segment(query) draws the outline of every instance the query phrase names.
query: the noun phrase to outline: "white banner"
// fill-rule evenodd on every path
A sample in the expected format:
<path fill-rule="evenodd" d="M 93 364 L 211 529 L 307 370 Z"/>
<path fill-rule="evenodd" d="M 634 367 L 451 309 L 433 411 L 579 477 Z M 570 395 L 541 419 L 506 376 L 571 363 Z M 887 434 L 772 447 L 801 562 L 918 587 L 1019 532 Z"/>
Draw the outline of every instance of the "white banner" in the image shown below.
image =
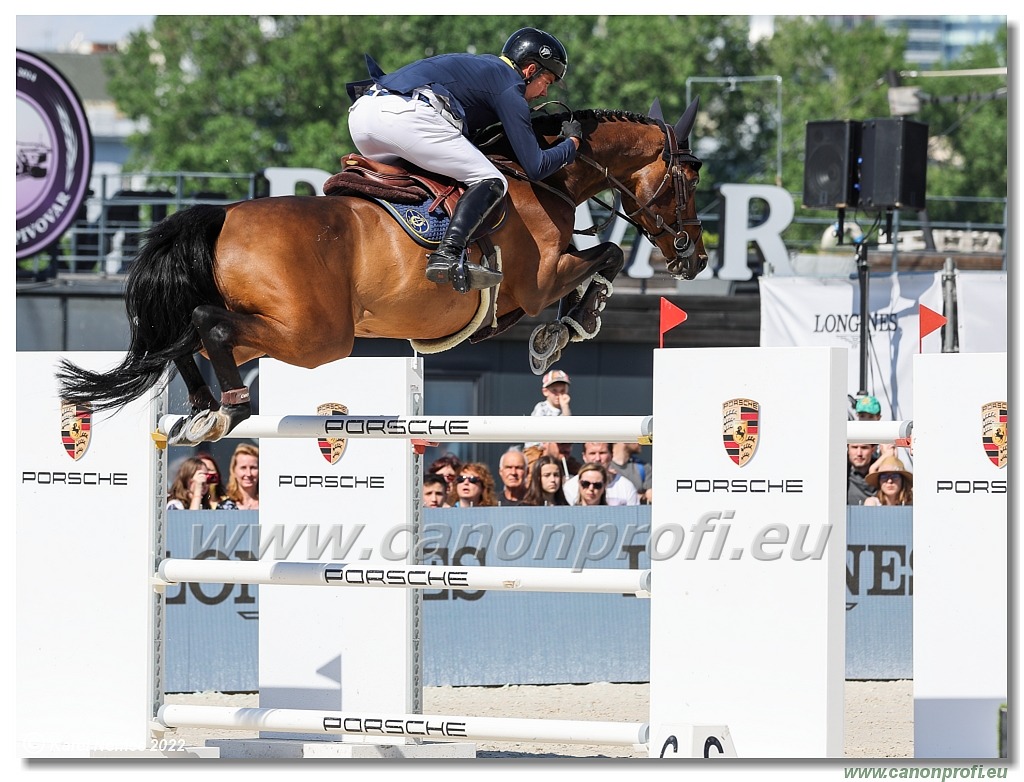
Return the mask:
<path fill-rule="evenodd" d="M 1005 352 L 1007 348 L 1007 273 L 988 271 L 957 271 L 956 276 L 957 310 L 957 324 L 960 353 L 994 352 Z"/>
<path fill-rule="evenodd" d="M 936 312 L 943 313 L 941 273 L 871 274 L 868 285 L 869 343 L 867 354 L 867 392 L 878 398 L 882 408 L 882 418 L 888 420 L 912 419 L 913 380 L 912 357 L 918 352 L 919 332 L 919 306 L 923 304 Z M 761 306 L 760 347 L 822 346 L 827 347 L 847 347 L 849 355 L 848 376 L 849 394 L 857 395 L 860 375 L 860 294 L 858 280 L 826 278 L 789 277 L 761 277 L 760 282 Z M 941 331 L 935 331 L 923 340 L 922 353 L 941 353 Z"/>

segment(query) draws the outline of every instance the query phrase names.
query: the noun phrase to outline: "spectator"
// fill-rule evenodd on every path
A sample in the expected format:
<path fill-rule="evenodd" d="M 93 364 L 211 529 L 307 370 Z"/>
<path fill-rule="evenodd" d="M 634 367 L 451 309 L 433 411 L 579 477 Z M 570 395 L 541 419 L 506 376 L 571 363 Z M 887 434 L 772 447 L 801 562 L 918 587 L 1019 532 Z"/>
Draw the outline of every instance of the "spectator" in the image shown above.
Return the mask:
<path fill-rule="evenodd" d="M 235 508 L 243 510 L 259 509 L 259 448 L 255 445 L 248 443 L 240 443 L 235 449 L 230 462 L 227 496 L 234 504 Z"/>
<path fill-rule="evenodd" d="M 855 407 L 856 420 L 867 421 L 876 421 L 881 420 L 881 406 L 876 397 L 869 395 L 858 397 Z M 896 446 L 891 443 L 875 444 L 871 459 L 872 463 L 868 473 L 876 472 L 878 463 L 884 458 L 896 456 Z"/>
<path fill-rule="evenodd" d="M 167 510 L 208 510 L 224 507 L 224 500 L 219 491 L 219 472 L 210 456 L 193 456 L 183 461 L 170 488 L 167 497 Z"/>
<path fill-rule="evenodd" d="M 489 507 L 498 505 L 496 494 L 494 478 L 487 466 L 481 463 L 468 463 L 463 465 L 456 479 L 455 488 L 455 500 L 452 504 L 453 507 Z"/>
<path fill-rule="evenodd" d="M 874 495 L 875 490 L 867 481 L 874 450 L 874 444 L 852 444 L 848 445 L 848 492 L 847 505 L 862 505 L 867 498 Z"/>
<path fill-rule="evenodd" d="M 583 445 L 583 459 L 585 463 L 598 464 L 603 468 L 606 474 L 606 483 L 605 492 L 606 502 L 601 503 L 614 506 L 623 505 L 638 505 L 640 502 L 638 493 L 631 481 L 611 469 L 612 449 L 611 443 L 600 443 L 588 442 Z M 565 482 L 564 490 L 566 497 L 571 504 L 575 504 L 579 494 L 578 475 Z"/>
<path fill-rule="evenodd" d="M 636 442 L 623 442 L 612 444 L 612 457 L 609 467 L 616 473 L 630 480 L 636 489 L 642 504 L 649 504 L 651 500 L 652 472 L 651 465 L 643 462 L 640 456 L 640 445 Z"/>
<path fill-rule="evenodd" d="M 449 452 L 435 460 L 426 471 L 432 474 L 441 474 L 446 479 L 448 486 L 448 493 L 450 497 L 454 494 L 455 484 L 455 479 L 462 467 L 462 461 L 454 454 Z"/>
<path fill-rule="evenodd" d="M 518 448 L 513 446 L 502 455 L 499 461 L 499 476 L 503 484 L 503 489 L 498 498 L 498 504 L 502 506 L 513 506 L 520 505 L 527 489 L 527 463 L 523 452 Z"/>
<path fill-rule="evenodd" d="M 866 483 L 877 490 L 876 494 L 865 499 L 863 503 L 866 506 L 909 506 L 913 504 L 912 494 L 913 476 L 906 469 L 902 461 L 893 456 L 879 460 L 878 469 L 866 476 Z"/>
<path fill-rule="evenodd" d="M 572 453 L 572 443 L 545 442 L 527 452 L 524 449 L 524 455 L 527 459 L 527 473 L 532 472 L 533 465 L 539 457 L 545 455 L 554 457 L 561 462 L 565 476 L 575 476 L 582 463 Z"/>
<path fill-rule="evenodd" d="M 607 490 L 609 485 L 609 474 L 604 465 L 596 462 L 587 462 L 581 468 L 575 479 L 578 486 L 578 495 L 573 504 L 580 506 L 587 506 L 608 505 L 607 496 Z"/>
<path fill-rule="evenodd" d="M 866 395 L 858 398 L 855 406 L 855 410 L 858 420 L 880 420 L 881 416 L 881 407 L 879 402 L 875 396 Z"/>
<path fill-rule="evenodd" d="M 438 473 L 428 473 L 423 477 L 422 496 L 422 506 L 426 508 L 447 508 L 452 506 L 445 501 L 449 492 L 448 483 L 444 476 Z"/>
<path fill-rule="evenodd" d="M 527 506 L 566 506 L 570 504 L 566 498 L 562 488 L 565 478 L 562 460 L 554 456 L 546 454 L 541 456 L 535 461 L 531 470 L 527 490 L 521 504 Z"/>
<path fill-rule="evenodd" d="M 552 416 L 571 416 L 569 388 L 571 382 L 567 373 L 561 370 L 551 370 L 542 377 L 542 394 L 544 399 L 536 404 L 531 412 L 531 416 L 547 417 Z M 523 450 L 527 457 L 528 465 L 532 463 L 543 450 L 543 442 L 529 442 L 524 444 Z"/>

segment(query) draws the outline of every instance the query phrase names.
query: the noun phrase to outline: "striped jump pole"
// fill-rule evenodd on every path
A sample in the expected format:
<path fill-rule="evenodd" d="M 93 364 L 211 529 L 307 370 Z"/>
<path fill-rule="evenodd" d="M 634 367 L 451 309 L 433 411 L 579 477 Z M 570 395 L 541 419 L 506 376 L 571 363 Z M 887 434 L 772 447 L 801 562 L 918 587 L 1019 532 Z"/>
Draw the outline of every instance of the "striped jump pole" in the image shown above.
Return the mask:
<path fill-rule="evenodd" d="M 157 584 L 164 585 L 178 583 L 211 583 L 388 588 L 492 590 L 496 591 L 631 594 L 649 597 L 651 585 L 650 570 L 604 569 L 574 570 L 565 568 L 483 567 L 457 567 L 401 564 L 373 566 L 328 562 L 165 559 L 159 564 Z"/>
<path fill-rule="evenodd" d="M 394 714 L 271 708 L 227 707 L 166 704 L 158 709 L 157 721 L 169 728 L 202 728 L 232 730 L 252 730 L 288 733 L 318 734 L 322 736 L 351 735 L 367 736 L 379 739 L 489 741 L 583 744 L 618 746 L 643 746 L 648 742 L 649 724 L 642 723 L 556 720 L 412 714 Z"/>

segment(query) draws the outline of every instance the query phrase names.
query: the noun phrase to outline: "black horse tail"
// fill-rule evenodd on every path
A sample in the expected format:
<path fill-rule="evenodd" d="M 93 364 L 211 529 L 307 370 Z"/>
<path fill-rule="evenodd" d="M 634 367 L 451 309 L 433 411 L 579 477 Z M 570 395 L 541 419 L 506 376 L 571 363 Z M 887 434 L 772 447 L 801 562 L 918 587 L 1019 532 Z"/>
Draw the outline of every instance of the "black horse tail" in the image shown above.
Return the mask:
<path fill-rule="evenodd" d="M 96 411 L 117 408 L 141 396 L 162 381 L 170 363 L 193 356 L 201 347 L 200 336 L 192 321 L 192 312 L 200 305 L 225 305 L 215 283 L 213 272 L 213 248 L 227 215 L 223 206 L 200 204 L 174 213 L 150 229 L 145 235 L 142 249 L 130 267 L 125 287 L 125 304 L 131 332 L 129 348 L 122 363 L 107 372 L 93 372 L 62 360 L 57 375 L 61 397 L 64 402 L 91 406 Z M 167 382 L 175 375 L 173 367 Z"/>

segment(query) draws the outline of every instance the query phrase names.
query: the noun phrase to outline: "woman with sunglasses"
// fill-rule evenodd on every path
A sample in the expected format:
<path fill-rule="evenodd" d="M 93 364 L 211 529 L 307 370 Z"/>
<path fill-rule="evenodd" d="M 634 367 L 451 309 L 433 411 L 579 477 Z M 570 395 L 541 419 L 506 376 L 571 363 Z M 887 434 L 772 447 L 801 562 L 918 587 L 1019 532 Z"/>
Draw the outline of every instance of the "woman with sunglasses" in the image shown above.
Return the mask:
<path fill-rule="evenodd" d="M 877 493 L 873 496 L 866 498 L 863 504 L 867 506 L 911 506 L 913 502 L 913 493 L 912 489 L 913 477 L 911 473 L 907 471 L 902 461 L 894 456 L 885 456 L 877 462 L 877 468 L 868 474 L 865 480 L 871 486 L 877 489 Z"/>
<path fill-rule="evenodd" d="M 481 463 L 468 463 L 463 465 L 455 481 L 451 503 L 452 507 L 479 507 L 498 506 L 494 479 L 488 467 Z"/>
<path fill-rule="evenodd" d="M 588 506 L 607 505 L 606 490 L 608 483 L 608 472 L 604 466 L 595 462 L 588 462 L 583 465 L 578 472 L 579 495 L 577 499 L 576 505 Z"/>

